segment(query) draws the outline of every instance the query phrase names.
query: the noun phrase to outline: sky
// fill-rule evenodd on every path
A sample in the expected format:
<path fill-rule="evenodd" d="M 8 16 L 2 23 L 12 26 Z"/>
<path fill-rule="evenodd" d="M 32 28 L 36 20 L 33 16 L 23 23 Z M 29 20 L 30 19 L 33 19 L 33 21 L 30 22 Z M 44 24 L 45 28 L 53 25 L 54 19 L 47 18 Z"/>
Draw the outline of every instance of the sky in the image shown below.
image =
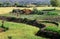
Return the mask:
<path fill-rule="evenodd" d="M 0 0 L 1 1 L 42 1 L 43 3 L 43 1 L 47 2 L 51 0 Z"/>
<path fill-rule="evenodd" d="M 23 1 L 24 2 L 40 2 L 38 1 L 45 3 L 43 2 L 48 3 L 50 3 L 50 0 L 0 0 L 0 2 L 10 1 L 11 2 L 15 2 L 15 1 L 19 2 Z"/>

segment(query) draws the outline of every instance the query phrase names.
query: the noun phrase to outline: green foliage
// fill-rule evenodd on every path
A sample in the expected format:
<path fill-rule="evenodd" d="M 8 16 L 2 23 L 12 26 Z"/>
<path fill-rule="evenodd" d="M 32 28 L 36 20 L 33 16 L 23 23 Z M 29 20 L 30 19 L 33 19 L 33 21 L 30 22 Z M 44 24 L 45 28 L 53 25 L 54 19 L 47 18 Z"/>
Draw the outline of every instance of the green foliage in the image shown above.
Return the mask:
<path fill-rule="evenodd" d="M 58 29 L 56 26 L 48 26 L 48 28 L 47 26 L 45 30 L 50 31 L 56 32 Z"/>
<path fill-rule="evenodd" d="M 2 6 L 3 7 L 7 7 L 12 6 L 10 2 L 7 1 L 3 3 Z"/>
<path fill-rule="evenodd" d="M 0 7 L 2 7 L 3 3 L 0 2 Z"/>
<path fill-rule="evenodd" d="M 60 27 L 54 26 L 49 26 L 45 28 L 46 31 L 50 31 L 55 32 L 59 34 L 60 34 Z"/>
<path fill-rule="evenodd" d="M 51 0 L 51 5 L 53 6 L 57 6 L 56 1 L 55 0 Z"/>
<path fill-rule="evenodd" d="M 25 5 L 21 5 L 17 2 L 16 2 L 12 4 L 11 2 L 7 1 L 5 2 L 0 2 L 0 7 L 12 7 L 10 6 L 15 7 L 28 7 Z"/>
<path fill-rule="evenodd" d="M 57 10 L 55 8 L 53 9 L 45 9 L 42 11 L 52 11 Z"/>
<path fill-rule="evenodd" d="M 15 2 L 13 6 L 17 7 L 21 5 L 17 2 Z"/>
<path fill-rule="evenodd" d="M 9 30 L 1 34 L 0 36 L 3 36 L 1 37 L 2 39 L 8 39 L 8 35 L 10 39 L 12 37 L 12 39 L 46 39 L 46 38 L 38 37 L 34 35 L 37 33 L 38 30 L 40 30 L 37 28 L 30 25 L 27 25 L 27 24 L 22 24 L 22 23 L 7 22 L 6 20 L 5 23 L 4 23 L 5 27 L 9 27 Z M 0 21 L 0 25 L 1 25 L 1 21 Z M 6 36 L 5 38 L 4 36 Z M 12 36 L 10 37 L 10 36 Z M 3 38 L 4 37 L 4 38 Z"/>
<path fill-rule="evenodd" d="M 8 36 L 8 39 L 12 39 L 12 37 L 10 36 Z"/>
<path fill-rule="evenodd" d="M 59 1 L 57 0 L 51 0 L 51 5 L 55 7 L 58 6 L 59 6 Z"/>
<path fill-rule="evenodd" d="M 37 9 L 38 8 L 33 8 L 33 10 L 32 14 L 43 15 L 43 12 Z"/>
<path fill-rule="evenodd" d="M 54 12 L 48 12 L 47 15 L 58 15 L 58 13 Z"/>
<path fill-rule="evenodd" d="M 38 11 L 36 7 L 34 7 L 33 10 L 33 14 L 39 13 L 38 12 Z"/>
<path fill-rule="evenodd" d="M 45 14 L 41 11 L 39 9 L 38 12 L 35 14 L 41 15 Z"/>

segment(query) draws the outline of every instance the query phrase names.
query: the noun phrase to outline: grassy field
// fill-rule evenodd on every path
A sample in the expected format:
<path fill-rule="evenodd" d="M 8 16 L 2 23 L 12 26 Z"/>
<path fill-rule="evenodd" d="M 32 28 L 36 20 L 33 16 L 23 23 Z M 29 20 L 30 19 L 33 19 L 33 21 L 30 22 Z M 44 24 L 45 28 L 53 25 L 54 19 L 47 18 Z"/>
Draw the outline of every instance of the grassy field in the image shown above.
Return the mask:
<path fill-rule="evenodd" d="M 8 36 L 12 36 L 12 39 L 45 39 L 47 38 L 39 37 L 35 36 L 35 35 L 39 29 L 40 28 L 33 27 L 33 26 L 20 23 L 9 22 L 5 21 L 4 26 L 9 28 L 9 30 L 5 32 L 1 32 L 0 35 L 0 39 L 8 39 Z M 0 21 L 0 27 L 1 25 L 1 19 Z"/>
<path fill-rule="evenodd" d="M 38 36 L 35 36 L 36 33 L 38 32 L 39 28 L 37 28 L 30 25 L 27 25 L 27 24 L 22 24 L 22 23 L 7 22 L 6 20 L 4 24 L 5 27 L 9 27 L 9 30 L 5 32 L 0 33 L 0 39 L 8 39 L 8 36 L 12 36 L 12 39 L 47 39 L 48 38 L 38 37 Z M 18 18 L 27 18 L 31 20 L 37 19 L 37 20 L 44 20 L 45 18 L 48 18 L 48 19 L 51 18 L 51 19 L 56 17 L 57 20 L 57 17 L 60 17 L 60 15 L 52 15 L 52 16 L 49 16 L 49 15 L 36 15 L 35 13 L 34 15 L 19 15 Z M 13 15 L 8 12 L 12 11 L 13 9 L 31 9 L 32 11 L 33 7 L 32 8 L 22 8 L 22 7 L 0 7 L 0 16 L 15 17 L 17 18 L 17 16 L 16 15 Z M 44 9 L 53 9 L 56 8 L 57 10 L 60 10 L 60 7 L 37 7 L 38 10 L 44 10 Z M 57 26 L 55 24 L 52 24 L 52 23 L 42 23 L 45 24 L 47 26 L 47 29 L 51 29 L 52 30 L 56 29 L 54 27 L 52 28 L 52 26 Z M 55 11 L 52 11 L 52 12 L 59 13 L 60 14 L 60 11 L 56 12 Z M 59 27 L 56 28 L 60 30 L 60 24 L 59 24 Z M 0 20 L 0 26 L 1 26 L 1 20 Z M 51 26 L 50 28 L 48 27 Z M 53 19 L 53 20 L 55 20 Z M 58 21 L 57 21 L 58 22 Z M 52 28 L 52 29 L 51 28 Z"/>
<path fill-rule="evenodd" d="M 33 7 L 29 8 L 22 7 L 24 8 L 20 7 L 0 7 L 0 14 L 4 14 L 8 13 L 14 9 L 29 9 L 33 10 Z M 60 10 L 60 7 L 35 7 L 39 10 L 50 9 L 54 9 L 54 8 L 58 10 Z"/>
<path fill-rule="evenodd" d="M 60 23 L 59 18 L 60 20 L 60 15 L 35 15 L 37 14 L 31 15 L 26 15 L 20 14 L 18 17 L 19 18 L 25 18 L 33 20 L 35 19 L 40 20 L 46 20 L 46 19 L 53 20 L 54 21 L 56 17 L 58 23 L 59 21 Z M 17 18 L 17 16 L 13 14 L 11 14 L 7 13 L 9 14 L 4 14 L 0 15 L 1 16 L 13 17 L 16 17 Z M 52 19 L 52 18 L 53 18 L 54 19 Z"/>

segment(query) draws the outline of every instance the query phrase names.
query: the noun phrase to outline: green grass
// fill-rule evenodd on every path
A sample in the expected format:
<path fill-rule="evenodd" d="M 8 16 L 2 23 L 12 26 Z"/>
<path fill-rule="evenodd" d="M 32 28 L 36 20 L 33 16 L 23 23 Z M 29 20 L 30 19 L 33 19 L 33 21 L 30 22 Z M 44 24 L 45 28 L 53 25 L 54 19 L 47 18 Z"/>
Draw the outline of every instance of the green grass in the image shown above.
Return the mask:
<path fill-rule="evenodd" d="M 60 15 L 60 10 L 55 10 L 53 11 L 48 11 L 50 12 L 46 15 L 50 15 L 48 14 L 53 15 Z"/>
<path fill-rule="evenodd" d="M 47 18 L 52 18 L 59 17 L 60 15 L 35 15 L 37 14 L 31 15 L 24 15 L 22 14 L 18 16 L 18 18 L 25 18 L 32 19 L 36 19 L 41 20 Z M 13 14 L 14 15 L 10 14 L 4 14 L 0 15 L 1 16 L 13 17 L 16 17 L 17 18 L 17 16 Z"/>
<path fill-rule="evenodd" d="M 58 26 L 48 26 L 44 29 L 47 31 L 50 31 L 55 32 L 59 34 L 60 34 L 60 26 L 56 27 Z"/>
<path fill-rule="evenodd" d="M 18 18 L 23 18 L 34 19 L 41 20 L 47 18 L 52 18 L 59 17 L 60 15 L 60 10 L 55 10 L 53 11 L 49 11 L 49 14 L 51 15 L 44 14 L 46 15 L 36 15 L 38 14 L 29 15 L 19 14 Z M 4 16 L 11 17 L 16 17 L 17 18 L 16 14 L 6 13 L 8 14 L 1 14 L 0 16 Z"/>
<path fill-rule="evenodd" d="M 0 39 L 8 39 L 8 36 L 12 36 L 12 39 L 48 39 L 46 38 L 36 36 L 34 35 L 38 32 L 39 28 L 34 27 L 30 25 L 19 23 L 9 22 L 5 21 L 4 25 L 5 27 L 9 27 L 9 30 L 5 32 L 1 32 L 0 35 Z M 0 25 L 1 27 L 1 22 L 3 21 L 0 21 Z"/>
<path fill-rule="evenodd" d="M 49 31 L 53 31 L 53 32 L 58 30 L 58 27 L 56 26 L 47 26 L 45 30 Z"/>
<path fill-rule="evenodd" d="M 12 36 L 12 39 L 47 39 L 48 38 L 38 37 L 38 36 L 35 36 L 35 34 L 38 32 L 39 28 L 37 28 L 30 25 L 27 25 L 27 24 L 22 24 L 22 23 L 7 22 L 6 20 L 4 24 L 5 27 L 9 27 L 9 30 L 5 32 L 0 33 L 0 39 L 8 39 L 8 36 Z M 59 17 L 60 15 L 52 15 L 52 16 L 49 16 L 49 15 L 36 15 L 36 14 L 35 15 L 19 15 L 18 18 L 28 18 L 28 19 L 32 19 L 33 20 L 33 19 L 41 20 L 46 18 L 55 18 L 55 17 Z M 48 25 L 46 28 L 47 31 L 57 32 L 60 33 L 60 26 L 59 27 L 56 27 L 56 26 L 51 26 L 50 24 L 44 23 L 45 24 Z M 15 17 L 17 18 L 17 16 L 16 15 L 13 15 L 9 13 L 8 14 L 2 14 L 0 16 Z M 51 11 L 50 13 L 52 12 L 52 13 L 57 13 L 60 14 L 60 11 Z M 1 26 L 1 21 L 0 21 L 0 26 Z M 39 8 L 39 10 L 43 8 Z M 45 7 L 43 9 L 45 8 Z M 46 8 L 47 9 L 47 8 Z M 50 25 L 50 26 L 49 25 Z"/>

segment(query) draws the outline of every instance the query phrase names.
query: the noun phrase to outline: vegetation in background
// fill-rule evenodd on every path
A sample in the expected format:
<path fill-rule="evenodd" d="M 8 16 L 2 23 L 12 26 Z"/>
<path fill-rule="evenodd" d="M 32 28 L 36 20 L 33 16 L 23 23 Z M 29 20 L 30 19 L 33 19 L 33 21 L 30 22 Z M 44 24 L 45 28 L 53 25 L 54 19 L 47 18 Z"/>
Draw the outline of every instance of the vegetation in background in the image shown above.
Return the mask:
<path fill-rule="evenodd" d="M 57 0 L 51 0 L 51 5 L 53 6 L 57 6 L 56 1 Z"/>
<path fill-rule="evenodd" d="M 58 15 L 58 13 L 54 12 L 48 12 L 47 15 Z"/>
<path fill-rule="evenodd" d="M 33 10 L 27 9 L 21 9 L 23 10 L 17 9 L 13 9 L 11 12 L 13 15 L 14 13 L 18 16 L 17 14 L 21 15 L 19 14 L 31 15 L 35 15 L 33 14 L 40 15 L 59 15 L 58 12 L 59 14 L 59 10 L 55 10 L 55 8 L 53 9 L 51 9 L 39 10 L 37 8 L 33 8 Z"/>
<path fill-rule="evenodd" d="M 51 5 L 54 7 L 58 7 L 59 5 L 59 0 L 51 0 Z"/>
<path fill-rule="evenodd" d="M 17 2 L 12 3 L 8 1 L 4 2 L 0 2 L 0 7 L 12 7 L 10 6 L 15 7 L 27 7 L 27 4 L 23 3 L 24 4 L 21 4 Z M 51 0 L 50 2 L 53 7 L 60 6 L 60 1 L 58 0 Z M 37 6 L 41 6 L 39 5 L 43 6 L 46 6 L 47 5 L 49 8 L 50 4 L 45 4 L 47 3 L 43 4 L 45 3 L 36 2 L 38 3 L 34 3 L 30 4 L 33 5 L 33 4 Z"/>

